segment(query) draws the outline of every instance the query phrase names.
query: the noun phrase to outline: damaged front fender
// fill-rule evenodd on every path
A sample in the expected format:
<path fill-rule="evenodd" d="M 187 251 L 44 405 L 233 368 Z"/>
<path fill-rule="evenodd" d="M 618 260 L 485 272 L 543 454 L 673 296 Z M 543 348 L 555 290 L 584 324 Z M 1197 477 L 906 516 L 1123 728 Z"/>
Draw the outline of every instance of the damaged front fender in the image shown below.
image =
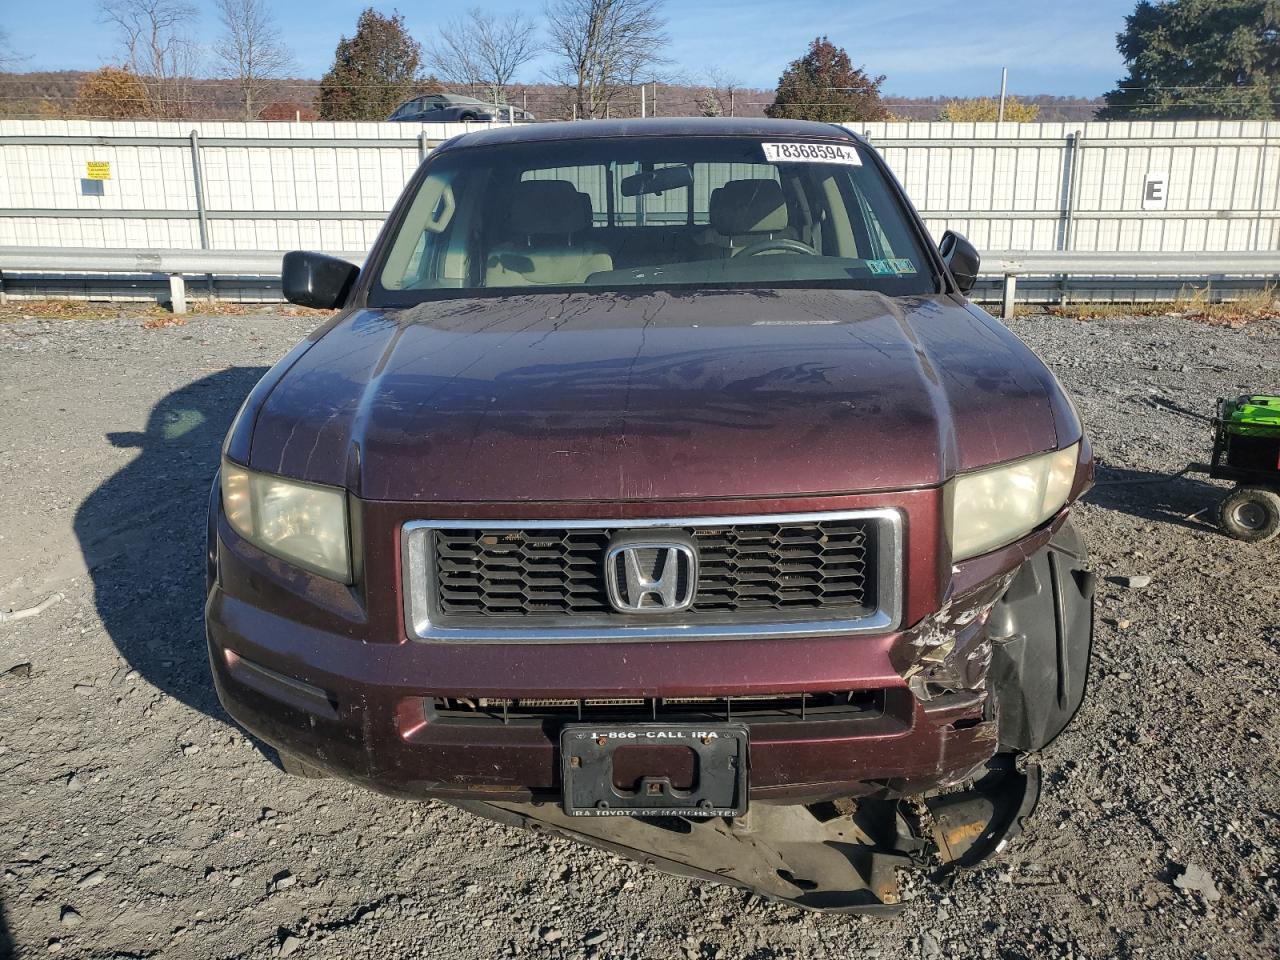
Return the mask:
<path fill-rule="evenodd" d="M 941 608 L 903 636 L 902 640 L 890 654 L 893 665 L 919 700 L 925 704 L 944 694 L 984 691 L 993 649 L 986 629 L 989 615 L 1014 578 L 1014 573 L 1009 573 L 986 584 L 982 588 L 956 600 L 950 600 Z"/>
<path fill-rule="evenodd" d="M 1063 730 L 1082 704 L 1092 648 L 1094 576 L 1088 569 L 1085 546 L 1068 518 L 1052 535 L 1048 543 L 1020 566 L 947 603 L 904 635 L 891 655 L 895 667 L 916 697 L 926 704 L 948 694 L 982 692 L 992 699 L 1002 749 L 1025 752 L 1042 749 Z"/>

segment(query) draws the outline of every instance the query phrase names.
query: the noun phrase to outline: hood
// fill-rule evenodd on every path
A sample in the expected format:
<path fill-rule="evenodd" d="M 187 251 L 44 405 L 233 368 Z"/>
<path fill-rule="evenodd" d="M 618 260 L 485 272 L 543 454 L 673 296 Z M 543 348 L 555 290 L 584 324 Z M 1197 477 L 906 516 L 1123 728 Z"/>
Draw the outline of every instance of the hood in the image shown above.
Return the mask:
<path fill-rule="evenodd" d="M 936 485 L 956 473 L 1056 447 L 1063 404 L 1058 386 L 1038 359 L 1013 335 L 984 313 L 943 296 L 895 300 L 866 291 L 777 290 L 692 293 L 531 295 L 439 301 L 399 310 L 360 310 L 341 320 L 297 360 L 262 404 L 252 433 L 251 467 L 351 489 L 365 499 L 437 501 L 517 501 L 753 498 L 862 492 Z"/>

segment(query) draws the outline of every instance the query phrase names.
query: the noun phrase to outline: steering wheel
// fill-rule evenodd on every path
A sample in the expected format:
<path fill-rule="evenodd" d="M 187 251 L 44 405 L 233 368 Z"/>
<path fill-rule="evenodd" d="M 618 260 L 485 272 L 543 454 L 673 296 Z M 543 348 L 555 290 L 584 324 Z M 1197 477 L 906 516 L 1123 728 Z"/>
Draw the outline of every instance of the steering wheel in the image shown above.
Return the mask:
<path fill-rule="evenodd" d="M 785 252 L 800 253 L 812 256 L 819 256 L 818 251 L 809 245 L 797 240 L 782 238 L 761 240 L 751 244 L 739 251 L 734 257 L 748 257 L 773 252 Z"/>

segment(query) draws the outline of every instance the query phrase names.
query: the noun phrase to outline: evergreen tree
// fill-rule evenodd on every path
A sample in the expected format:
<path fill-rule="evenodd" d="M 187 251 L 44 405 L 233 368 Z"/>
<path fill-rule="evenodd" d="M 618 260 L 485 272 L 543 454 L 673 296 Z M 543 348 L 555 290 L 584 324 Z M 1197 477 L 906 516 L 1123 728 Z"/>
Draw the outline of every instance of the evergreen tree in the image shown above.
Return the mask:
<path fill-rule="evenodd" d="M 1264 120 L 1280 118 L 1280 0 L 1141 0 L 1116 41 L 1130 72 L 1106 98 L 1107 105 L 1098 115 L 1103 120 L 1203 118 Z"/>
<path fill-rule="evenodd" d="M 416 93 L 439 87 L 432 81 L 419 79 L 423 48 L 406 32 L 403 17 L 395 12 L 389 18 L 368 7 L 360 16 L 354 37 L 342 37 L 337 46 L 333 65 L 321 80 L 318 107 L 321 118 L 327 120 L 383 121 L 403 101 Z"/>
<path fill-rule="evenodd" d="M 879 121 L 890 119 L 890 113 L 881 101 L 880 90 L 885 76 L 870 77 L 860 68 L 854 68 L 847 52 L 822 36 L 814 40 L 805 56 L 792 62 L 783 73 L 779 81 L 775 102 L 766 109 L 767 115 L 774 118 L 802 119 L 828 122 Z"/>

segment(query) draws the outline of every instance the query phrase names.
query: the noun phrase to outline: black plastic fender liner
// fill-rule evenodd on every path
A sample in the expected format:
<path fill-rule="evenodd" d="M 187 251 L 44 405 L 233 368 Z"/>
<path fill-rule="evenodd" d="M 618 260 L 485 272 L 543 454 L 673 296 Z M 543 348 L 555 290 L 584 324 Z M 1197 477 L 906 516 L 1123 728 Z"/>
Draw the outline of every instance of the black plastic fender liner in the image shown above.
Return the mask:
<path fill-rule="evenodd" d="M 1038 764 L 1020 761 L 1013 754 L 996 754 L 987 765 L 988 772 L 965 791 L 929 797 L 924 801 L 931 815 L 934 841 L 947 870 L 973 866 L 1003 849 L 1008 841 L 1020 835 L 1025 820 L 1031 816 L 1039 799 L 1041 788 L 1041 774 Z"/>
<path fill-rule="evenodd" d="M 1023 752 L 1039 751 L 1053 741 L 1071 721 L 1084 699 L 1092 647 L 1095 576 L 1086 567 L 1088 552 L 1069 518 L 1045 547 L 1022 565 L 1003 597 L 993 606 L 987 629 L 994 648 L 987 681 L 993 693 L 1002 749 Z"/>

